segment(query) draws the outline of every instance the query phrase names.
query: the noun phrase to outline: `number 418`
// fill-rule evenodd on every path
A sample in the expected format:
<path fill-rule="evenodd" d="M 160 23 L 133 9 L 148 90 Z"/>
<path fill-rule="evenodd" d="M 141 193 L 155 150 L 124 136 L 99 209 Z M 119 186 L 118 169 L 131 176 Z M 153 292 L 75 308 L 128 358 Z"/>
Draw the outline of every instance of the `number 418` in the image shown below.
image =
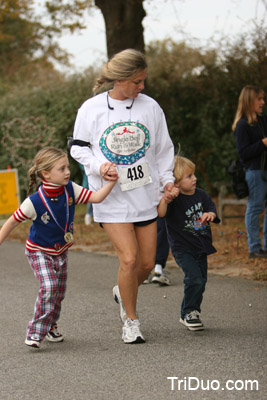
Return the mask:
<path fill-rule="evenodd" d="M 128 168 L 127 174 L 127 178 L 131 180 L 131 181 L 141 179 L 144 177 L 144 174 L 142 170 L 142 166 L 140 165 L 136 168 L 137 167 Z"/>

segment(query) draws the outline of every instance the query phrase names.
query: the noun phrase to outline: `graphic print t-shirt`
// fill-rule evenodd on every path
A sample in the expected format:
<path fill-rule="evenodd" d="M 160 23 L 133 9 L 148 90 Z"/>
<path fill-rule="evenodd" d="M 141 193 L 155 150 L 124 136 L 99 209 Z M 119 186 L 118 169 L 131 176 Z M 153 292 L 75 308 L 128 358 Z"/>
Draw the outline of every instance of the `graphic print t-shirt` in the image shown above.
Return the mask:
<path fill-rule="evenodd" d="M 198 254 L 211 254 L 216 252 L 216 250 L 212 244 L 212 237 L 210 224 L 209 222 L 201 223 L 201 216 L 206 212 L 214 212 L 217 216 L 216 207 L 209 195 L 205 193 L 202 189 L 197 188 L 194 195 L 185 195 L 180 193 L 174 201 L 168 205 L 167 213 L 165 218 L 166 220 L 168 234 L 168 238 L 172 252 L 173 253 L 188 250 Z M 216 218 L 213 222 L 218 223 L 220 219 Z"/>
<path fill-rule="evenodd" d="M 103 202 L 94 205 L 94 221 L 99 222 L 105 222 L 109 223 L 118 222 L 136 222 L 152 219 L 157 216 L 157 208 L 160 198 L 160 185 L 164 186 L 169 182 L 173 182 L 173 168 L 174 150 L 172 142 L 169 136 L 166 120 L 163 111 L 155 100 L 143 94 L 139 94 L 131 107 L 132 99 L 116 100 L 109 98 L 109 102 L 112 109 L 108 109 L 107 100 L 108 93 L 102 93 L 89 99 L 80 107 L 75 123 L 73 138 L 91 143 L 91 148 L 85 147 L 73 146 L 71 150 L 72 157 L 85 166 L 86 173 L 89 177 L 90 190 L 97 191 L 106 183 L 99 173 L 101 164 L 110 161 L 116 163 L 120 179 Z"/>

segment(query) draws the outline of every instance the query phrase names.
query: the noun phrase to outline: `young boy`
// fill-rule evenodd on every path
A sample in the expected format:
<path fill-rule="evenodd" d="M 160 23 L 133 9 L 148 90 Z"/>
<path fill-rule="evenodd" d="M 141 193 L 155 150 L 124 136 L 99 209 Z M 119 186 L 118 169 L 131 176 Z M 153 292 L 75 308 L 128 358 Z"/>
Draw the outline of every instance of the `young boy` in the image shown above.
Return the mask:
<path fill-rule="evenodd" d="M 184 275 L 184 295 L 181 307 L 181 313 L 180 322 L 192 331 L 203 330 L 204 326 L 200 319 L 201 305 L 207 279 L 207 255 L 217 252 L 212 243 L 212 238 L 210 225 L 210 221 L 217 223 L 221 222 L 217 216 L 216 207 L 212 200 L 203 190 L 196 187 L 195 164 L 188 159 L 180 156 L 176 156 L 174 170 L 175 184 L 174 191 L 179 189 L 179 195 L 169 204 L 163 195 L 158 208 L 158 213 L 160 217 L 165 217 L 167 228 L 169 241 L 172 253 L 178 265 L 183 269 Z"/>

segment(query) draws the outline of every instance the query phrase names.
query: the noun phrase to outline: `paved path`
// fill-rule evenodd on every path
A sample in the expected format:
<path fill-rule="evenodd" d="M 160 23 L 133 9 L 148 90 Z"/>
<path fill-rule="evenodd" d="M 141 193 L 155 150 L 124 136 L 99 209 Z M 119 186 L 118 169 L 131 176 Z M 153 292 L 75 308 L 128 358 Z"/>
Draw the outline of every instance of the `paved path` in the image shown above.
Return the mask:
<path fill-rule="evenodd" d="M 207 330 L 200 332 L 190 332 L 178 322 L 178 313 L 183 291 L 182 274 L 178 268 L 169 269 L 173 285 L 165 288 L 154 285 L 141 285 L 138 306 L 143 333 L 147 340 L 145 344 L 127 345 L 122 342 L 118 307 L 112 299 L 112 288 L 116 281 L 117 258 L 78 251 L 69 251 L 69 275 L 67 295 L 63 305 L 60 327 L 65 336 L 65 342 L 56 344 L 45 341 L 40 350 L 33 350 L 23 345 L 27 322 L 31 317 L 38 286 L 24 255 L 24 245 L 14 242 L 5 242 L 0 249 L 0 277 L 1 355 L 0 400 L 43 400 L 47 399 L 68 400 L 115 400 L 216 399 L 267 399 L 266 367 L 267 321 L 267 285 L 244 279 L 210 276 L 204 298 L 202 316 Z M 246 381 L 255 381 L 251 392 L 251 383 Z M 230 390 L 225 388 L 228 380 Z M 178 378 L 180 387 L 178 391 Z"/>

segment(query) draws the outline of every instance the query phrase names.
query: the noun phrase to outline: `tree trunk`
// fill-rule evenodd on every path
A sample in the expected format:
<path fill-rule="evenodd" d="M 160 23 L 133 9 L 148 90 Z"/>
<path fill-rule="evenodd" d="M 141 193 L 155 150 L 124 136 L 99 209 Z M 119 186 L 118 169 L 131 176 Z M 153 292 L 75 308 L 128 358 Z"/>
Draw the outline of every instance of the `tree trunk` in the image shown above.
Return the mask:
<path fill-rule="evenodd" d="M 146 14 L 143 5 L 143 0 L 95 0 L 95 4 L 101 11 L 105 20 L 107 48 L 108 57 L 110 58 L 116 53 L 127 48 L 132 48 L 144 52 L 145 47 L 144 43 L 143 28 L 142 21 Z"/>

